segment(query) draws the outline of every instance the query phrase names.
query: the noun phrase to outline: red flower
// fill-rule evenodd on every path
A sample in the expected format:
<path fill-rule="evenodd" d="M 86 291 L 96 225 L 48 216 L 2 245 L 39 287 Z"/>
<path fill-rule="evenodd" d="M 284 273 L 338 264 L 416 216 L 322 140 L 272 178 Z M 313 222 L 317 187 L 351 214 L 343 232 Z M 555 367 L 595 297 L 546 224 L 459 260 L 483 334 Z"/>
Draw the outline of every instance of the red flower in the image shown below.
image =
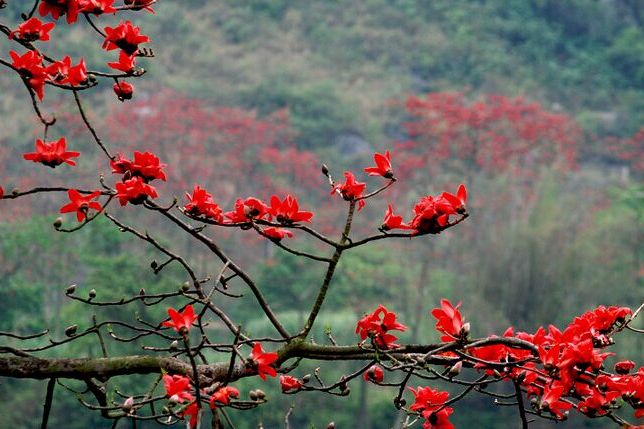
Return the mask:
<path fill-rule="evenodd" d="M 223 215 L 232 223 L 244 223 L 254 219 L 261 219 L 269 214 L 269 208 L 260 200 L 254 197 L 250 197 L 245 200 L 237 199 L 235 205 L 235 211 L 227 212 Z"/>
<path fill-rule="evenodd" d="M 382 349 L 386 349 L 398 347 L 394 342 L 398 338 L 392 334 L 387 332 L 391 330 L 405 331 L 407 328 L 406 326 L 396 322 L 396 314 L 387 310 L 382 304 L 372 313 L 365 315 L 358 323 L 356 329 L 356 333 L 360 335 L 361 339 L 364 340 L 369 337 L 372 338 L 375 344 Z"/>
<path fill-rule="evenodd" d="M 469 324 L 464 324 L 460 313 L 458 310 L 460 303 L 455 307 L 446 299 L 441 299 L 441 308 L 436 308 L 431 311 L 431 313 L 437 320 L 436 329 L 444 334 L 441 338 L 442 341 L 452 341 L 466 337 L 469 329 Z"/>
<path fill-rule="evenodd" d="M 71 202 L 60 209 L 60 213 L 76 212 L 78 222 L 82 222 L 87 218 L 87 214 L 90 209 L 101 211 L 102 207 L 98 201 L 91 201 L 101 195 L 101 191 L 96 191 L 83 197 L 77 190 L 68 190 L 68 196 Z"/>
<path fill-rule="evenodd" d="M 345 177 L 345 183 L 341 185 L 337 184 L 333 186 L 332 194 L 338 192 L 346 201 L 352 201 L 361 198 L 363 193 L 366 188 L 366 184 L 361 182 L 357 182 L 353 173 L 347 171 L 344 173 Z M 358 205 L 359 203 L 359 211 L 363 208 L 365 204 L 364 200 L 360 199 Z"/>
<path fill-rule="evenodd" d="M 47 67 L 47 72 L 57 84 L 68 84 L 72 86 L 83 85 L 87 82 L 87 71 L 85 61 L 81 58 L 78 64 L 72 67 L 72 61 L 70 56 L 65 56 L 63 60 L 57 61 Z"/>
<path fill-rule="evenodd" d="M 38 40 L 43 41 L 50 41 L 49 32 L 55 27 L 55 23 L 44 23 L 34 16 L 18 26 L 16 30 L 12 31 L 9 36 L 10 39 L 17 39 L 22 41 L 31 42 Z"/>
<path fill-rule="evenodd" d="M 616 363 L 614 367 L 615 368 L 615 372 L 622 375 L 627 374 L 632 370 L 633 370 L 636 365 L 635 362 L 628 360 L 624 360 L 626 361 L 621 361 Z"/>
<path fill-rule="evenodd" d="M 105 27 L 105 32 L 106 36 L 103 45 L 103 49 L 110 50 L 119 48 L 124 51 L 128 55 L 132 55 L 138 51 L 138 45 L 140 44 L 149 42 L 151 40 L 148 36 L 140 34 L 140 28 L 133 26 L 130 21 L 126 21 L 113 28 L 111 27 Z"/>
<path fill-rule="evenodd" d="M 67 23 L 71 24 L 77 21 L 79 10 L 78 0 L 41 0 L 39 8 L 39 12 L 42 17 L 51 14 L 53 19 L 58 20 L 63 15 L 67 14 Z"/>
<path fill-rule="evenodd" d="M 128 82 L 124 81 L 119 81 L 113 85 L 114 92 L 119 100 L 122 101 L 128 100 L 132 98 L 134 89 L 134 85 Z"/>
<path fill-rule="evenodd" d="M 278 354 L 274 352 L 264 352 L 260 343 L 254 343 L 250 358 L 253 362 L 256 370 L 259 376 L 264 380 L 266 380 L 266 374 L 274 378 L 277 374 L 276 369 L 270 365 L 278 359 Z"/>
<path fill-rule="evenodd" d="M 449 201 L 452 206 L 456 212 L 460 214 L 465 213 L 466 210 L 467 192 L 465 185 L 460 184 L 457 190 L 456 196 L 448 192 L 443 192 L 442 197 Z"/>
<path fill-rule="evenodd" d="M 195 429 L 198 423 L 200 410 L 196 402 L 192 402 L 180 412 L 177 414 L 181 417 L 189 417 L 189 425 L 190 429 Z"/>
<path fill-rule="evenodd" d="M 96 15 L 100 15 L 104 13 L 116 13 L 117 11 L 113 6 L 114 0 L 78 0 L 80 9 L 78 11 L 85 13 L 90 13 Z"/>
<path fill-rule="evenodd" d="M 276 195 L 271 196 L 269 213 L 276 218 L 277 222 L 284 224 L 291 224 L 297 222 L 310 222 L 310 220 L 313 216 L 313 212 L 300 211 L 297 199 L 288 194 L 282 202 Z"/>
<path fill-rule="evenodd" d="M 141 204 L 149 197 L 155 198 L 159 196 L 154 188 L 143 181 L 142 177 L 134 177 L 132 179 L 120 182 L 115 185 L 117 193 L 116 197 L 118 198 L 121 205 L 125 206 L 128 202 L 132 204 Z"/>
<path fill-rule="evenodd" d="M 62 163 L 66 163 L 72 166 L 76 166 L 76 163 L 70 159 L 80 156 L 80 152 L 66 151 L 66 139 L 63 137 L 54 142 L 45 142 L 38 138 L 35 143 L 36 152 L 23 154 L 23 159 L 35 162 L 39 162 L 47 166 L 54 168 Z"/>
<path fill-rule="evenodd" d="M 275 241 L 280 241 L 284 238 L 289 237 L 293 237 L 293 233 L 290 231 L 282 228 L 272 227 L 267 227 L 261 231 L 269 238 Z"/>
<path fill-rule="evenodd" d="M 189 215 L 194 216 L 203 216 L 221 224 L 224 221 L 221 208 L 215 203 L 211 194 L 197 185 L 195 185 L 192 195 L 185 193 L 189 201 L 184 207 L 185 212 Z"/>
<path fill-rule="evenodd" d="M 364 381 L 370 381 L 376 383 L 381 383 L 384 379 L 384 372 L 382 368 L 378 365 L 372 365 L 363 375 Z"/>
<path fill-rule="evenodd" d="M 456 210 L 450 201 L 441 195 L 437 197 L 431 196 L 425 196 L 415 205 L 414 210 L 415 215 L 409 225 L 419 233 L 438 233 L 448 227 L 449 215 L 456 214 Z"/>
<path fill-rule="evenodd" d="M 12 66 L 15 67 L 29 86 L 36 94 L 42 102 L 44 95 L 44 91 L 45 81 L 47 77 L 47 73 L 45 68 L 42 63 L 43 57 L 36 51 L 32 51 L 30 50 L 21 56 L 14 51 L 10 51 L 10 55 L 12 59 Z"/>
<path fill-rule="evenodd" d="M 375 175 L 379 175 L 383 177 L 391 180 L 394 176 L 391 164 L 390 155 L 389 151 L 387 150 L 384 155 L 379 153 L 374 153 L 374 159 L 376 166 L 372 167 L 368 167 L 363 170 L 371 176 Z"/>
<path fill-rule="evenodd" d="M 4 195 L 4 190 L 2 186 L 0 186 L 0 199 L 2 199 Z"/>
<path fill-rule="evenodd" d="M 297 391 L 302 388 L 303 384 L 300 380 L 292 376 L 286 375 L 281 375 L 280 380 L 281 388 L 283 393 L 286 393 L 290 391 Z"/>
<path fill-rule="evenodd" d="M 129 55 L 124 51 L 120 51 L 119 58 L 118 62 L 112 62 L 106 63 L 109 67 L 123 72 L 129 74 L 134 70 L 135 66 L 135 62 L 136 56 L 134 55 Z"/>
<path fill-rule="evenodd" d="M 393 229 L 410 229 L 410 226 L 404 223 L 402 216 L 396 215 L 394 214 L 392 205 L 389 204 L 382 223 L 380 230 L 387 231 Z"/>
<path fill-rule="evenodd" d="M 219 388 L 216 392 L 212 394 L 210 401 L 210 406 L 213 410 L 218 405 L 216 404 L 229 405 L 230 401 L 230 398 L 238 398 L 240 392 L 235 387 L 229 386 L 225 386 Z"/>
<path fill-rule="evenodd" d="M 195 398 L 193 396 L 189 391 L 190 387 L 191 387 L 189 378 L 181 375 L 173 375 L 163 374 L 163 381 L 167 397 L 179 402 L 186 401 L 191 401 Z"/>
<path fill-rule="evenodd" d="M 417 389 L 409 388 L 415 396 L 415 402 L 410 407 L 411 411 L 419 412 L 426 420 L 423 429 L 454 429 L 454 426 L 449 422 L 448 418 L 453 412 L 452 407 L 443 407 L 444 403 L 449 399 L 449 392 L 443 392 L 427 387 L 418 387 Z"/>
<path fill-rule="evenodd" d="M 168 314 L 171 320 L 165 321 L 162 324 L 162 326 L 169 327 L 173 328 L 174 330 L 183 335 L 187 333 L 190 329 L 193 323 L 197 318 L 192 305 L 188 305 L 181 313 L 172 308 L 167 309 Z"/>
<path fill-rule="evenodd" d="M 161 163 L 157 156 L 150 152 L 142 152 L 134 151 L 134 161 L 127 160 L 120 152 L 116 158 L 110 162 L 113 174 L 124 174 L 126 178 L 137 177 L 142 178 L 146 183 L 156 179 L 166 181 L 166 176 L 163 170 L 168 164 Z"/>
<path fill-rule="evenodd" d="M 552 387 L 548 386 L 545 387 L 540 403 L 540 408 L 549 412 L 558 418 L 563 418 L 563 411 L 568 410 L 573 407 L 571 403 L 559 400 L 564 391 L 564 387 L 561 385 L 557 385 Z"/>

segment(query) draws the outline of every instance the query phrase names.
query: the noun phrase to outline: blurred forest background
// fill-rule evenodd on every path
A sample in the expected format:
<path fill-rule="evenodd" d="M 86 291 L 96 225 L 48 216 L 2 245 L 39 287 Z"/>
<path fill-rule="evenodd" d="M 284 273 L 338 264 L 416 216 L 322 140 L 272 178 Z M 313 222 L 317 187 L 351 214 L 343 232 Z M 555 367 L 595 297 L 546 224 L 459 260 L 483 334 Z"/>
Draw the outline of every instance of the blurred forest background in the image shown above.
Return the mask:
<path fill-rule="evenodd" d="M 314 227 L 337 235 L 346 204 L 332 197 L 318 166 L 327 162 L 334 176 L 371 165 L 372 152 L 390 149 L 399 183 L 358 215 L 357 232 L 375 231 L 389 202 L 408 219 L 415 199 L 466 183 L 470 192 L 470 220 L 442 235 L 376 245 L 345 254 L 313 338 L 324 343 L 327 329 L 340 343 L 356 344 L 355 320 L 383 302 L 412 328 L 401 337 L 402 342 L 432 342 L 438 339 L 428 312 L 442 297 L 461 302 L 475 337 L 502 332 L 509 326 L 528 331 L 550 323 L 563 327 L 577 314 L 600 304 L 638 306 L 644 296 L 644 186 L 644 2 L 637 0 L 496 0 L 446 1 L 424 0 L 247 0 L 243 1 L 165 0 L 155 6 L 157 15 L 139 13 L 131 17 L 153 41 L 156 59 L 138 61 L 149 73 L 136 81 L 135 100 L 121 105 L 106 84 L 85 94 L 93 122 L 115 151 L 152 150 L 169 164 L 169 181 L 158 187 L 163 202 L 182 195 L 196 184 L 204 186 L 229 210 L 235 198 L 253 195 L 266 200 L 274 192 L 293 192 L 304 209 L 315 211 Z M 57 338 L 69 324 L 90 325 L 91 313 L 63 296 L 66 285 L 77 282 L 81 295 L 95 288 L 101 298 L 118 298 L 144 289 L 156 292 L 175 289 L 185 280 L 177 270 L 155 276 L 148 266 L 158 256 L 144 244 L 101 220 L 74 234 L 56 233 L 51 225 L 66 200 L 62 194 L 0 202 L 0 330 L 27 333 L 50 327 Z M 78 167 L 50 170 L 21 160 L 40 133 L 24 88 L 12 72 L 0 73 L 0 184 L 6 190 L 60 184 L 97 188 L 97 173 L 111 174 L 75 113 L 69 94 L 48 90 L 44 110 L 59 112 L 51 137 L 67 136 L 70 149 L 83 152 Z M 269 403 L 251 412 L 230 412 L 237 429 L 281 427 L 289 405 L 296 404 L 290 423 L 296 428 L 324 427 L 333 419 L 339 428 L 395 428 L 399 419 L 391 402 L 396 392 L 355 381 L 348 399 L 309 394 L 282 396 L 276 379 L 261 384 L 255 379 L 236 383 L 244 396 L 251 387 L 267 390 Z M 253 274 L 291 330 L 301 322 L 321 278 L 321 266 L 282 252 L 252 232 L 207 229 Z M 0 427 L 31 428 L 39 425 L 44 383 L 0 379 L 0 400 L 5 411 Z M 116 216 L 162 238 L 206 273 L 215 274 L 221 267 L 188 239 L 155 217 L 145 217 L 129 207 L 112 210 Z M 90 69 L 102 69 L 111 56 L 98 48 L 100 41 L 81 23 L 69 28 L 60 21 L 47 53 L 86 57 Z M 456 427 L 506 428 L 519 425 L 515 410 L 494 406 L 490 397 L 472 397 L 457 404 L 453 418 Z M 73 394 L 57 388 L 50 426 L 58 428 L 111 427 L 100 416 L 79 406 Z M 271 333 L 249 299 L 223 301 L 223 305 L 253 334 Z M 141 318 L 155 323 L 164 317 L 164 309 L 131 305 L 97 313 L 99 320 Z M 641 359 L 644 340 L 624 333 L 616 349 L 622 358 Z M 93 339 L 56 354 L 79 356 L 99 355 L 98 343 Z M 0 16 L 14 27 L 27 1 L 10 0 Z M 142 353 L 141 347 L 155 344 L 117 343 L 111 354 Z M 607 422 L 576 418 L 565 427 L 611 427 Z M 337 377 L 354 366 L 333 364 L 322 374 Z M 119 389 L 129 391 L 146 379 L 120 379 Z M 315 245 L 300 236 L 291 244 L 305 248 Z M 0 40 L 0 55 L 6 57 L 11 44 Z M 214 320 L 210 328 L 221 332 L 227 334 Z M 116 18 L 101 17 L 106 26 Z M 367 181 L 372 190 L 380 181 Z M 543 421 L 534 428 L 552 427 Z"/>

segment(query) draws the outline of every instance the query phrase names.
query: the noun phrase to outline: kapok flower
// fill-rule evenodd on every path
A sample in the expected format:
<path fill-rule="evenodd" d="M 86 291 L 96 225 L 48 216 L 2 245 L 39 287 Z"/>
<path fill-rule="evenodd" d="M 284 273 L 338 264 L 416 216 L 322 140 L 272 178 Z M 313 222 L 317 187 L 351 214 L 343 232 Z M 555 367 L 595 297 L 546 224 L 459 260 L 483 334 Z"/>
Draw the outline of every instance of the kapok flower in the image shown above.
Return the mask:
<path fill-rule="evenodd" d="M 352 172 L 347 171 L 344 173 L 345 179 L 345 183 L 341 184 L 337 184 L 333 186 L 332 194 L 338 193 L 347 201 L 353 201 L 359 199 L 364 195 L 362 195 L 366 188 L 366 184 L 361 182 L 356 181 L 355 177 Z M 365 203 L 364 199 L 360 199 L 358 203 L 360 211 L 364 207 Z"/>
<path fill-rule="evenodd" d="M 10 55 L 12 59 L 12 66 L 18 71 L 29 86 L 36 94 L 41 101 L 44 99 L 44 91 L 45 81 L 48 77 L 47 72 L 42 62 L 44 58 L 36 51 L 30 50 L 21 56 L 16 51 L 10 51 Z"/>
<path fill-rule="evenodd" d="M 572 404 L 568 402 L 559 400 L 564 391 L 564 386 L 561 385 L 551 386 L 545 386 L 539 405 L 541 409 L 549 412 L 558 418 L 563 418 L 563 411 L 568 410 L 572 408 Z"/>
<path fill-rule="evenodd" d="M 81 195 L 79 191 L 72 189 L 68 191 L 68 196 L 71 202 L 60 209 L 60 213 L 76 212 L 78 222 L 82 222 L 87 218 L 87 214 L 90 209 L 94 210 L 101 211 L 102 207 L 99 202 L 93 200 L 102 194 L 99 190 L 85 196 Z"/>
<path fill-rule="evenodd" d="M 217 391 L 213 393 L 209 402 L 210 404 L 210 408 L 214 409 L 218 405 L 229 405 L 230 401 L 230 398 L 239 398 L 239 391 L 235 387 L 229 386 L 223 386 L 225 387 L 220 387 Z"/>
<path fill-rule="evenodd" d="M 119 58 L 118 62 L 108 62 L 107 64 L 109 67 L 123 72 L 129 74 L 134 71 L 136 60 L 135 62 L 136 56 L 134 55 L 129 55 L 124 51 L 120 51 Z"/>
<path fill-rule="evenodd" d="M 300 390 L 304 384 L 297 378 L 289 375 L 280 375 L 280 383 L 283 394 L 284 393 L 292 392 Z"/>
<path fill-rule="evenodd" d="M 154 187 L 151 186 L 144 182 L 142 178 L 138 176 L 123 182 L 116 183 L 115 187 L 117 192 L 116 196 L 119 200 L 119 203 L 124 207 L 128 202 L 132 204 L 141 204 L 149 197 L 156 198 L 158 195 Z"/>
<path fill-rule="evenodd" d="M 381 304 L 373 313 L 365 315 L 357 324 L 356 333 L 360 335 L 361 339 L 364 340 L 369 337 L 373 339 L 374 343 L 380 348 L 387 349 L 398 347 L 398 345 L 393 343 L 398 339 L 392 334 L 387 332 L 391 330 L 405 331 L 407 327 L 400 323 L 396 322 L 396 313 L 387 311 L 389 310 Z"/>
<path fill-rule="evenodd" d="M 61 60 L 53 63 L 47 67 L 47 72 L 55 83 L 60 84 L 67 84 L 73 86 L 84 85 L 87 81 L 88 78 L 85 60 L 81 58 L 78 64 L 74 66 L 72 64 L 71 56 L 66 56 Z"/>
<path fill-rule="evenodd" d="M 192 305 L 188 305 L 182 312 L 178 312 L 178 311 L 172 308 L 168 308 L 167 310 L 170 320 L 163 322 L 161 326 L 170 327 L 182 335 L 187 334 L 197 317 L 194 312 L 194 309 Z"/>
<path fill-rule="evenodd" d="M 415 397 L 415 402 L 410 406 L 410 410 L 420 413 L 427 421 L 423 426 L 424 429 L 454 429 L 454 427 L 448 420 L 449 415 L 453 413 L 452 407 L 443 407 L 449 396 L 449 392 L 443 392 L 427 387 L 418 387 L 417 389 L 409 388 Z"/>
<path fill-rule="evenodd" d="M 460 214 L 465 213 L 466 210 L 467 192 L 465 185 L 460 184 L 457 190 L 456 196 L 448 192 L 443 192 L 442 197 L 449 201 L 452 206 L 456 212 Z"/>
<path fill-rule="evenodd" d="M 132 98 L 134 90 L 134 85 L 128 82 L 124 81 L 119 81 L 113 85 L 114 92 L 119 100 L 122 101 L 128 100 Z"/>
<path fill-rule="evenodd" d="M 113 6 L 114 0 L 78 0 L 79 4 L 79 11 L 83 13 L 90 13 L 96 15 L 100 15 L 106 13 L 116 13 L 117 11 Z"/>
<path fill-rule="evenodd" d="M 192 402 L 186 407 L 181 411 L 177 414 L 181 417 L 189 417 L 189 429 L 196 429 L 199 419 L 199 415 L 200 411 L 198 406 L 196 402 Z"/>
<path fill-rule="evenodd" d="M 375 383 L 381 383 L 384 379 L 384 372 L 382 368 L 378 365 L 372 365 L 363 375 L 364 381 L 369 381 Z"/>
<path fill-rule="evenodd" d="M 192 195 L 185 193 L 189 201 L 184 207 L 186 213 L 191 216 L 202 216 L 210 219 L 221 224 L 223 221 L 222 210 L 218 204 L 216 204 L 211 194 L 210 194 L 204 189 L 197 185 L 195 185 Z"/>
<path fill-rule="evenodd" d="M 16 30 L 12 31 L 9 36 L 10 39 L 15 39 L 28 42 L 33 42 L 37 40 L 44 41 L 50 41 L 49 32 L 55 27 L 55 23 L 44 23 L 34 16 L 18 26 Z"/>
<path fill-rule="evenodd" d="M 620 361 L 615 364 L 614 368 L 616 373 L 619 374 L 623 374 L 621 375 L 627 374 L 632 370 L 633 370 L 636 365 L 634 361 L 626 360 L 622 361 Z"/>
<path fill-rule="evenodd" d="M 266 380 L 266 374 L 274 378 L 277 374 L 275 369 L 272 365 L 278 358 L 278 354 L 274 352 L 264 352 L 264 351 L 260 343 L 256 342 L 253 347 L 250 357 L 259 376 L 264 380 Z"/>
<path fill-rule="evenodd" d="M 244 223 L 254 219 L 261 219 L 269 214 L 269 208 L 260 200 L 253 197 L 249 197 L 244 200 L 240 199 L 236 199 L 235 208 L 233 211 L 227 212 L 223 215 L 232 223 Z"/>
<path fill-rule="evenodd" d="M 290 224 L 298 222 L 309 222 L 313 216 L 313 212 L 304 211 L 300 211 L 298 203 L 296 198 L 288 194 L 282 202 L 276 195 L 271 196 L 269 211 L 270 215 L 276 218 L 277 222 L 284 224 Z"/>
<path fill-rule="evenodd" d="M 387 231 L 393 229 L 410 229 L 410 226 L 404 223 L 402 216 L 396 215 L 394 213 L 393 208 L 391 204 L 389 204 L 383 220 L 383 222 L 380 228 L 381 231 Z"/>
<path fill-rule="evenodd" d="M 441 308 L 436 308 L 431 311 L 431 314 L 438 320 L 435 326 L 438 331 L 444 334 L 441 338 L 441 341 L 453 341 L 459 339 L 465 338 L 469 332 L 469 324 L 464 324 L 459 309 L 460 303 L 454 307 L 448 299 L 441 299 Z"/>
<path fill-rule="evenodd" d="M 160 162 L 157 156 L 150 152 L 141 152 L 135 151 L 133 161 L 129 160 L 119 153 L 116 158 L 110 162 L 113 174 L 124 174 L 124 178 L 127 179 L 134 177 L 141 177 L 146 183 L 156 179 L 166 181 L 166 175 L 163 169 L 168 165 Z"/>
<path fill-rule="evenodd" d="M 293 237 L 293 233 L 287 229 L 274 227 L 267 227 L 262 230 L 263 234 L 269 238 L 274 241 L 278 241 L 278 242 L 287 237 Z"/>
<path fill-rule="evenodd" d="M 62 15 L 67 15 L 67 23 L 69 24 L 76 23 L 79 11 L 79 0 L 41 0 L 38 11 L 40 15 L 44 17 L 51 13 L 53 20 L 58 20 Z"/>
<path fill-rule="evenodd" d="M 23 154 L 23 159 L 38 162 L 50 167 L 54 168 L 62 163 L 66 163 L 72 166 L 76 166 L 76 163 L 70 159 L 80 156 L 80 152 L 66 151 L 66 139 L 62 136 L 58 141 L 46 142 L 38 138 L 35 143 L 36 152 Z"/>
<path fill-rule="evenodd" d="M 190 391 L 191 384 L 189 378 L 181 375 L 175 375 L 163 374 L 163 381 L 167 397 L 177 402 L 188 401 L 192 401 L 194 398 Z"/>
<path fill-rule="evenodd" d="M 114 27 L 105 27 L 104 31 L 106 35 L 103 45 L 103 49 L 110 51 L 119 48 L 124 51 L 128 55 L 132 55 L 138 51 L 138 45 L 140 44 L 149 42 L 151 40 L 148 36 L 140 34 L 140 28 L 132 25 L 131 21 L 125 21 Z"/>
<path fill-rule="evenodd" d="M 363 170 L 371 176 L 378 175 L 391 180 L 394 176 L 391 164 L 390 154 L 388 150 L 383 154 L 377 153 L 374 154 L 374 161 L 376 166 L 372 167 L 368 167 Z"/>

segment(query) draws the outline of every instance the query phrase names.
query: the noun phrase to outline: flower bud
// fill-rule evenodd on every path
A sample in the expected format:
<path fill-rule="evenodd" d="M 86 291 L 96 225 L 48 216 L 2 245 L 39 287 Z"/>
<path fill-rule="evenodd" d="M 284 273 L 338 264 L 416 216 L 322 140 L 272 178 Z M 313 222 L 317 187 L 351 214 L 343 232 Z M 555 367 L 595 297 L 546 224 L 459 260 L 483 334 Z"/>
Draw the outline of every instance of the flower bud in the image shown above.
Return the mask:
<path fill-rule="evenodd" d="M 141 288 L 139 292 L 140 297 L 141 296 L 145 296 L 146 294 L 146 292 L 144 288 Z"/>
<path fill-rule="evenodd" d="M 132 98 L 134 89 L 134 85 L 133 85 L 128 82 L 121 81 L 114 84 L 113 88 L 114 92 L 119 100 L 119 101 L 123 101 L 128 100 Z"/>
<path fill-rule="evenodd" d="M 326 164 L 322 164 L 321 167 L 322 174 L 328 177 L 329 173 L 329 170 L 327 165 Z"/>
<path fill-rule="evenodd" d="M 254 390 L 252 390 L 249 392 L 249 396 L 252 401 L 257 401 L 258 399 L 257 392 Z"/>
<path fill-rule="evenodd" d="M 14 188 L 11 192 L 14 196 L 19 194 L 20 192 L 18 188 Z"/>
<path fill-rule="evenodd" d="M 96 297 L 97 293 L 95 289 L 91 289 L 89 292 L 88 297 L 89 295 L 89 299 L 92 299 Z"/>
<path fill-rule="evenodd" d="M 311 375 L 309 374 L 307 374 L 302 377 L 302 383 L 305 384 L 309 382 L 311 378 Z"/>
<path fill-rule="evenodd" d="M 626 361 L 621 361 L 616 363 L 614 368 L 616 373 L 621 375 L 625 375 L 627 374 L 632 370 L 633 370 L 636 365 L 634 361 L 624 360 Z"/>
<path fill-rule="evenodd" d="M 189 290 L 190 288 L 190 283 L 187 281 L 185 281 L 181 286 L 181 291 L 185 292 Z"/>
<path fill-rule="evenodd" d="M 61 228 L 63 222 L 63 218 L 62 217 L 57 217 L 53 223 L 54 228 L 57 230 Z"/>
<path fill-rule="evenodd" d="M 133 397 L 128 397 L 124 402 L 121 407 L 122 411 L 128 414 L 132 411 L 132 409 L 134 401 Z"/>
<path fill-rule="evenodd" d="M 256 389 L 255 392 L 258 400 L 263 400 L 267 397 L 266 396 L 265 392 L 260 389 Z"/>
<path fill-rule="evenodd" d="M 327 426 L 326 429 L 335 429 L 335 427 L 336 427 L 334 422 L 330 422 Z"/>
<path fill-rule="evenodd" d="M 70 325 L 72 326 L 68 326 L 65 330 L 65 335 L 69 337 L 72 337 L 77 331 L 77 325 Z"/>
<path fill-rule="evenodd" d="M 74 294 L 75 291 L 77 286 L 76 284 L 71 284 L 73 285 L 68 286 L 65 291 L 66 295 L 70 295 Z"/>
<path fill-rule="evenodd" d="M 461 334 L 463 337 L 467 337 L 469 335 L 470 331 L 470 323 L 468 322 L 464 324 L 461 330 Z"/>
<path fill-rule="evenodd" d="M 459 361 L 453 365 L 449 370 L 447 376 L 450 378 L 452 378 L 459 375 L 462 369 L 462 361 Z"/>
<path fill-rule="evenodd" d="M 155 271 L 158 266 L 158 264 L 156 260 L 154 260 L 150 263 L 150 267 Z"/>
<path fill-rule="evenodd" d="M 175 351 L 178 350 L 178 346 L 179 344 L 177 340 L 173 340 L 175 341 L 172 341 L 169 347 L 171 351 Z"/>

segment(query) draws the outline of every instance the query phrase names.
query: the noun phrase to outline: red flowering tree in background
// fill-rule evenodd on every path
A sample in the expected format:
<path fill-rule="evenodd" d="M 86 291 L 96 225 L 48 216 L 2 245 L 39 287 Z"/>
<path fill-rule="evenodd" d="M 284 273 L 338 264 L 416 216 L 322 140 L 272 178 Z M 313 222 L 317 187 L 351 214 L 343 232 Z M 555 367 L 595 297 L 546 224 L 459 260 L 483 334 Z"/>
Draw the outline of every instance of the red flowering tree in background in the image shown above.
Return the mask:
<path fill-rule="evenodd" d="M 62 233 L 91 227 L 96 218 L 104 216 L 119 230 L 146 242 L 166 258 L 149 264 L 157 275 L 170 265 L 178 265 L 187 281 L 177 290 L 145 292 L 113 301 L 101 300 L 101 291 L 93 290 L 83 297 L 73 285 L 65 290 L 67 297 L 91 307 L 120 307 L 135 303 L 163 307 L 168 299 L 182 304 L 168 308 L 165 320 L 96 320 L 90 328 L 67 327 L 64 338 L 50 338 L 47 331 L 34 334 L 0 332 L 0 376 L 48 380 L 41 427 L 46 426 L 57 382 L 80 380 L 87 390 L 77 393 L 80 403 L 114 422 L 152 420 L 168 426 L 183 420 L 191 427 L 225 427 L 226 408 L 245 409 L 268 405 L 261 389 L 243 399 L 234 383 L 245 377 L 270 384 L 278 374 L 284 394 L 307 392 L 345 396 L 350 393 L 349 383 L 370 382 L 396 393 L 393 405 L 409 415 L 403 427 L 452 428 L 453 405 L 471 392 L 498 397 L 491 387 L 497 384 L 512 385 L 512 393 L 502 397 L 515 407 L 523 428 L 534 417 L 564 421 L 571 410 L 592 418 L 603 417 L 627 428 L 644 415 L 644 369 L 629 361 L 619 361 L 613 369 L 604 365 L 610 347 L 624 331 L 642 332 L 630 326 L 642 308 L 599 307 L 574 318 L 563 330 L 551 325 L 537 329 L 534 333 L 516 332 L 511 328 L 497 336 L 480 337 L 458 305 L 444 299 L 431 312 L 442 339 L 437 343 L 406 344 L 397 337 L 408 328 L 392 309 L 382 305 L 356 322 L 354 344 L 316 344 L 309 338 L 332 287 L 332 281 L 342 255 L 359 247 L 402 238 L 421 240 L 456 226 L 468 218 L 466 185 L 453 186 L 443 192 L 419 198 L 411 212 L 400 213 L 390 205 L 383 222 L 366 235 L 352 233 L 365 205 L 384 194 L 400 178 L 426 174 L 444 163 L 460 163 L 465 178 L 474 166 L 486 170 L 516 166 L 530 170 L 535 158 L 554 159 L 558 153 L 570 164 L 577 130 L 563 116 L 544 113 L 538 106 L 498 97 L 468 106 L 459 95 L 436 95 L 424 100 L 410 99 L 410 113 L 423 119 L 407 125 L 410 135 L 431 146 L 424 158 L 414 153 L 414 142 L 395 160 L 388 152 L 374 154 L 374 165 L 363 170 L 378 180 L 376 187 L 349 170 L 339 182 L 325 165 L 321 170 L 334 198 L 345 203 L 346 216 L 338 237 L 322 234 L 311 207 L 300 207 L 295 191 L 271 180 L 278 171 L 303 180 L 316 158 L 291 146 L 284 112 L 260 121 L 252 113 L 204 106 L 169 94 L 142 101 L 123 114 L 151 124 L 140 128 L 141 136 L 109 128 L 105 140 L 90 121 L 81 96 L 103 80 L 112 81 L 116 98 L 129 101 L 135 91 L 131 80 L 145 74 L 137 62 L 153 56 L 150 37 L 122 14 L 153 12 L 153 0 L 36 0 L 17 25 L 0 24 L 0 29 L 16 46 L 0 58 L 7 73 L 22 81 L 44 133 L 24 159 L 53 168 L 72 168 L 84 159 L 82 143 L 49 134 L 56 117 L 43 113 L 40 105 L 51 91 L 68 91 L 112 175 L 98 178 L 90 190 L 73 185 L 0 191 L 3 210 L 17 199 L 55 193 L 60 200 L 60 212 L 74 214 L 78 224 L 67 229 L 59 219 L 53 226 Z M 303 323 L 296 329 L 287 329 L 266 298 L 261 286 L 222 248 L 216 236 L 219 229 L 250 231 L 284 251 L 325 267 Z M 150 231 L 120 219 L 120 205 L 166 221 L 219 262 L 219 273 L 210 277 Z M 48 41 L 59 29 L 61 19 L 95 33 L 97 46 L 114 53 L 114 62 L 88 65 L 84 59 L 54 58 L 47 54 Z M 269 337 L 252 337 L 217 301 L 220 294 L 236 298 L 226 290 L 232 280 L 241 282 L 254 298 L 253 306 L 265 316 L 275 332 Z M 322 367 L 313 377 L 297 373 L 301 361 L 360 361 L 360 369 L 331 381 Z M 97 337 L 102 357 L 59 356 L 48 353 L 88 336 Z M 159 379 L 151 388 L 125 394 L 115 389 L 114 379 L 156 373 Z M 115 342 L 154 341 L 145 354 L 113 356 L 107 338 Z M 230 164 L 240 151 L 267 161 L 265 171 L 245 171 L 251 163 Z M 163 127 L 173 145 L 158 145 L 145 135 L 146 129 Z M 306 236 L 318 243 L 314 254 L 290 243 L 293 236 Z M 443 380 L 463 388 L 457 395 L 432 387 L 432 380 Z M 205 319 L 213 318 L 228 334 L 211 338 Z M 205 132 L 194 132 L 187 118 L 212 124 Z M 268 202 L 251 195 L 261 191 L 274 193 Z M 539 140 L 549 140 L 550 146 L 534 145 Z M 172 196 L 179 191 L 187 193 L 180 200 Z M 114 326 L 130 334 L 114 334 Z"/>

